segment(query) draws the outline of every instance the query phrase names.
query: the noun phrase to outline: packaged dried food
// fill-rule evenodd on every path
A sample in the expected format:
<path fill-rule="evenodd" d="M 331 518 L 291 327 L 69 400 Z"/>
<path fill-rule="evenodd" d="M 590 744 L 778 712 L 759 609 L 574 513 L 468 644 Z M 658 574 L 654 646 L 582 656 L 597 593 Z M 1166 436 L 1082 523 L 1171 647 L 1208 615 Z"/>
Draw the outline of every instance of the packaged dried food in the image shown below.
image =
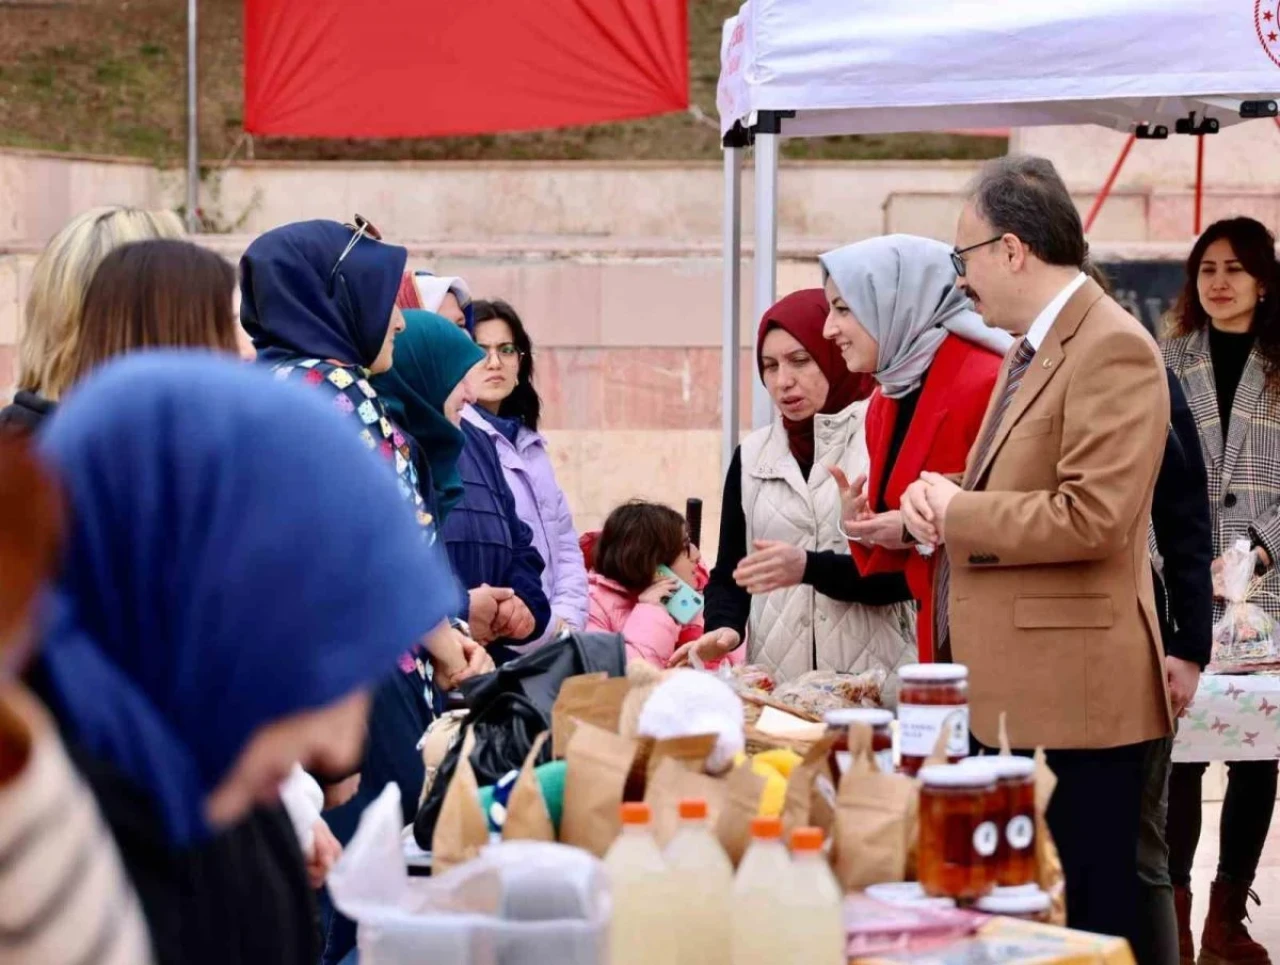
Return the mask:
<path fill-rule="evenodd" d="M 1254 576 L 1255 557 L 1247 540 L 1237 540 L 1222 556 L 1220 564 L 1215 571 L 1215 593 L 1227 601 L 1225 612 L 1213 628 L 1213 662 L 1215 669 L 1228 670 L 1252 663 L 1264 663 L 1276 659 L 1275 634 L 1275 621 L 1252 600 L 1260 591 L 1261 581 Z"/>
<path fill-rule="evenodd" d="M 777 701 L 820 717 L 828 711 L 862 706 L 879 707 L 886 674 L 881 670 L 875 669 L 856 674 L 847 674 L 828 671 L 811 671 L 777 688 L 773 695 Z"/>

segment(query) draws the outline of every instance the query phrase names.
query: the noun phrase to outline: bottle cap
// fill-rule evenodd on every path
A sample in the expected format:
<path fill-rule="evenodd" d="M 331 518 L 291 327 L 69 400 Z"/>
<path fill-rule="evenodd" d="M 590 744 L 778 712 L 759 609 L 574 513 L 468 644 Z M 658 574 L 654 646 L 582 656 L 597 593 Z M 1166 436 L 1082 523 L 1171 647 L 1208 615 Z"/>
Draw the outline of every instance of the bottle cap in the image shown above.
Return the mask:
<path fill-rule="evenodd" d="M 707 802 L 700 798 L 686 798 L 679 801 L 679 815 L 682 820 L 701 820 L 706 819 L 708 811 Z"/>
<path fill-rule="evenodd" d="M 796 851 L 820 851 L 823 845 L 824 837 L 822 830 L 815 827 L 801 827 L 793 830 L 791 837 L 791 850 Z"/>
<path fill-rule="evenodd" d="M 650 808 L 648 804 L 641 802 L 634 802 L 621 804 L 621 820 L 624 825 L 647 825 L 651 820 Z"/>
<path fill-rule="evenodd" d="M 751 823 L 751 833 L 753 838 L 768 839 L 780 839 L 782 835 L 782 824 L 780 818 L 774 817 L 755 817 Z"/>

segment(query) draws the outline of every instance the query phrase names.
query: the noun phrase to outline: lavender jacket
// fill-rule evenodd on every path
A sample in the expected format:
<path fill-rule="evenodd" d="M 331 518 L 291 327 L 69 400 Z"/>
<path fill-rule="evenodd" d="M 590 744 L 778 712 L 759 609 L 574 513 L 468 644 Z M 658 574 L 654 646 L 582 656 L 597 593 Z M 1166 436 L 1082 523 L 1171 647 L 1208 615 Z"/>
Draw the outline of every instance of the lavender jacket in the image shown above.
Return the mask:
<path fill-rule="evenodd" d="M 573 629 L 585 629 L 588 604 L 587 574 L 577 532 L 563 492 L 557 482 L 544 437 L 526 428 L 521 427 L 514 445 L 473 407 L 469 406 L 463 412 L 464 420 L 484 431 L 492 441 L 500 460 L 507 483 L 514 497 L 518 516 L 533 531 L 533 544 L 544 560 L 543 587 L 551 606 L 552 619 L 544 637 L 528 645 L 529 650 L 540 645 L 553 635 L 557 617 Z"/>

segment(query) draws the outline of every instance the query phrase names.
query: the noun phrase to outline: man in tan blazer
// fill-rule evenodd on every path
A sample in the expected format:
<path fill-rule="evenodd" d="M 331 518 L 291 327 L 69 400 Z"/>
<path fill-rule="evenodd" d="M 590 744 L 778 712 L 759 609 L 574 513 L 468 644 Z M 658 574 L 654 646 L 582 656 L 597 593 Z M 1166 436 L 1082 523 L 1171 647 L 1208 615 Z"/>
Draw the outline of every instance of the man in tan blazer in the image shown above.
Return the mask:
<path fill-rule="evenodd" d="M 903 495 L 903 518 L 915 538 L 940 547 L 935 593 L 937 641 L 949 641 L 953 659 L 970 667 L 971 732 L 987 748 L 997 744 L 999 714 L 1007 713 L 1010 738 L 1015 748 L 1046 747 L 1059 783 L 1047 817 L 1064 859 L 1069 920 L 1075 927 L 1129 937 L 1138 916 L 1137 844 L 1146 752 L 1172 730 L 1146 537 L 1153 491 L 1166 440 L 1170 409 L 1167 380 L 1156 345 L 1139 323 L 1082 273 L 1087 251 L 1078 213 L 1050 161 L 1010 156 L 985 167 L 960 218 L 954 261 L 962 284 L 988 324 L 1022 336 L 1009 353 L 962 480 L 927 474 Z"/>

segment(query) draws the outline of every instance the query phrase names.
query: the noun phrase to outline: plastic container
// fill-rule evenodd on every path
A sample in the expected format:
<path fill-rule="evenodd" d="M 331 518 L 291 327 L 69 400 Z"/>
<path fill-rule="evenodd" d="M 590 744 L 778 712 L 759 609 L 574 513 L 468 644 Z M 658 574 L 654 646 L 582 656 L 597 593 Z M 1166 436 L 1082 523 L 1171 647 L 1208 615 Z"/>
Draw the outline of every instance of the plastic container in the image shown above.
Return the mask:
<path fill-rule="evenodd" d="M 1035 815 L 1035 762 L 1032 758 L 1013 756 L 993 757 L 999 767 L 999 788 L 1004 800 L 1005 821 L 1001 827 L 1001 837 L 997 858 L 997 884 L 1002 887 L 1017 887 L 1034 883 L 1037 879 L 1035 847 L 1036 824 Z"/>
<path fill-rule="evenodd" d="M 733 965 L 772 965 L 793 960 L 789 940 L 787 908 L 780 899 L 788 884 L 792 866 L 791 858 L 782 842 L 782 827 L 780 818 L 755 818 L 751 824 L 752 840 L 739 867 L 732 892 L 733 914 L 732 918 L 731 959 Z M 653 957 L 650 961 L 661 962 L 661 958 Z"/>
<path fill-rule="evenodd" d="M 605 856 L 604 865 L 611 889 L 612 905 L 609 946 L 611 965 L 645 965 L 654 961 L 675 962 L 678 953 L 677 930 L 673 925 L 676 907 L 673 897 L 675 882 L 650 829 L 650 808 L 645 803 L 626 803 L 621 806 L 622 831 Z"/>
<path fill-rule="evenodd" d="M 852 708 L 828 711 L 823 718 L 829 733 L 834 733 L 836 737 L 830 756 L 832 774 L 837 784 L 849 767 L 851 758 L 848 742 L 849 727 L 856 723 L 864 724 L 872 728 L 872 747 L 879 769 L 885 773 L 894 773 L 892 725 L 894 718 L 892 711 L 870 708 Z"/>
<path fill-rule="evenodd" d="M 900 768 L 904 774 L 915 776 L 933 751 L 940 735 L 945 728 L 948 733 L 946 747 L 948 760 L 954 763 L 969 754 L 968 668 L 959 664 L 916 664 L 902 666 L 898 671 L 901 683 L 898 710 L 900 757 Z"/>
<path fill-rule="evenodd" d="M 987 817 L 988 798 L 994 791 L 995 779 L 986 769 L 956 765 L 936 765 L 921 769 L 918 879 L 927 894 L 933 897 L 949 897 L 962 901 L 975 900 L 993 888 L 991 860 L 997 849 L 998 829 Z"/>
<path fill-rule="evenodd" d="M 680 826 L 664 851 L 668 869 L 673 877 L 673 897 L 677 903 L 677 920 L 668 925 L 679 934 L 679 965 L 729 965 L 732 920 L 733 867 L 717 838 L 708 826 L 706 801 L 701 799 L 684 799 L 679 804 Z"/>
<path fill-rule="evenodd" d="M 1051 900 L 1049 895 L 1040 889 L 1027 889 L 999 890 L 978 900 L 975 905 L 975 910 L 986 914 L 997 915 L 1031 922 L 1049 923 L 1051 914 Z"/>
<path fill-rule="evenodd" d="M 865 890 L 866 896 L 882 903 L 899 907 L 950 910 L 957 908 L 955 900 L 947 897 L 932 897 L 926 894 L 922 886 L 917 882 L 892 882 L 870 885 Z"/>
<path fill-rule="evenodd" d="M 786 961 L 803 962 L 807 965 L 844 965 L 847 961 L 847 935 L 843 918 L 843 894 L 822 851 L 824 833 L 817 827 L 796 828 L 791 835 L 792 866 L 789 882 L 780 896 L 786 910 L 790 957 Z"/>

